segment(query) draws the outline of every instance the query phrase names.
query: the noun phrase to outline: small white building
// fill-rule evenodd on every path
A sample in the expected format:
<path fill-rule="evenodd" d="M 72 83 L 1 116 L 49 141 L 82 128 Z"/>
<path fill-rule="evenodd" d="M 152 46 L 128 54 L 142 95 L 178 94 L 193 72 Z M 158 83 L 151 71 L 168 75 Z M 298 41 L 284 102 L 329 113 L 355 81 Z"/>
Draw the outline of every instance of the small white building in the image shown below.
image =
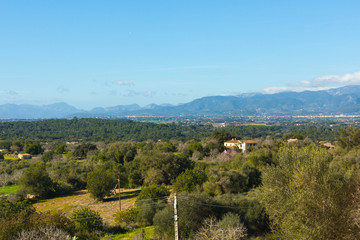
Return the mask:
<path fill-rule="evenodd" d="M 252 140 L 243 140 L 231 139 L 233 140 L 226 141 L 224 144 L 224 145 L 226 148 L 233 149 L 234 147 L 238 147 L 240 150 L 245 151 L 250 147 L 256 146 L 257 144 L 257 142 Z"/>
<path fill-rule="evenodd" d="M 233 139 L 225 142 L 224 145 L 226 148 L 233 148 L 239 145 L 240 144 L 240 140 L 238 140 L 234 138 Z"/>
<path fill-rule="evenodd" d="M 21 159 L 31 159 L 32 158 L 31 154 L 25 153 L 20 153 L 19 155 L 18 153 L 18 158 Z"/>

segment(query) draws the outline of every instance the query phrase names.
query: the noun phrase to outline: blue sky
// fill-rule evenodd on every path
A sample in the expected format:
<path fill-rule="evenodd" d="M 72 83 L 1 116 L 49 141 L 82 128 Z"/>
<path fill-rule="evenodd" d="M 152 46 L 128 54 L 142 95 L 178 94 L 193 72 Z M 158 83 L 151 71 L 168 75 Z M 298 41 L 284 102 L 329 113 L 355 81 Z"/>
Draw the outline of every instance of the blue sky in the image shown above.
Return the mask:
<path fill-rule="evenodd" d="M 171 1 L 167 0 L 95 1 L 74 1 L 0 0 L 0 104 L 12 103 L 41 105 L 62 102 L 84 109 L 137 103 L 142 106 L 149 104 L 176 104 L 188 102 L 197 98 L 213 95 L 230 95 L 249 92 L 275 92 L 289 90 L 297 91 L 322 89 L 360 83 L 360 24 L 360 1 L 267 1 L 233 1 L 191 0 Z"/>

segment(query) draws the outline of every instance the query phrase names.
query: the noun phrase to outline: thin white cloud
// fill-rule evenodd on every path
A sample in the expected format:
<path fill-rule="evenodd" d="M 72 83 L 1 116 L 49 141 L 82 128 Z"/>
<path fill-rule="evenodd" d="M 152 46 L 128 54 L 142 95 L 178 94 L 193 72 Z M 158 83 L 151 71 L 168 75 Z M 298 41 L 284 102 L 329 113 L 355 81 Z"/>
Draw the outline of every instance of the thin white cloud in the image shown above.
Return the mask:
<path fill-rule="evenodd" d="M 71 91 L 68 89 L 70 88 L 68 88 L 64 86 L 58 86 L 57 89 L 57 91 L 62 93 L 67 92 Z"/>
<path fill-rule="evenodd" d="M 145 93 L 144 91 L 142 95 L 146 97 L 151 97 L 155 95 L 156 93 L 153 91 L 145 91 Z"/>
<path fill-rule="evenodd" d="M 112 84 L 122 86 L 128 85 L 129 86 L 134 85 L 134 82 L 132 81 L 115 81 L 113 82 L 112 83 Z"/>
<path fill-rule="evenodd" d="M 304 91 L 314 91 L 325 90 L 342 86 L 349 85 L 353 85 L 360 84 L 360 72 L 356 72 L 354 73 L 350 73 L 342 75 L 327 75 L 318 77 L 311 80 L 305 80 L 301 81 L 297 84 L 293 85 L 275 87 L 271 87 L 263 89 L 262 92 L 270 94 L 287 91 L 293 91 L 297 92 Z"/>
<path fill-rule="evenodd" d="M 17 95 L 19 93 L 13 90 L 11 90 L 7 93 L 10 95 Z"/>
<path fill-rule="evenodd" d="M 157 93 L 153 91 L 148 90 L 150 91 L 139 92 L 135 91 L 129 91 L 126 93 L 122 94 L 122 96 L 127 97 L 142 96 L 147 97 L 151 97 L 155 95 Z"/>

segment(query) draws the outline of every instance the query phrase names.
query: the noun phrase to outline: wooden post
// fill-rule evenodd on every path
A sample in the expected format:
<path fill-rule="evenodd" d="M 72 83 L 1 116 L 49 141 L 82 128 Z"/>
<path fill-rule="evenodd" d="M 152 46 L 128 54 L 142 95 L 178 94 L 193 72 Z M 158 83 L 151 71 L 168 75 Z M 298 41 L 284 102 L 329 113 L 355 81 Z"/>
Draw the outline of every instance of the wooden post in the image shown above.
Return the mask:
<path fill-rule="evenodd" d="M 120 183 L 120 176 L 119 174 L 118 181 L 118 187 L 119 193 L 118 192 L 119 198 L 119 206 L 121 212 L 121 197 L 120 193 L 121 194 L 120 190 L 121 192 Z"/>
<path fill-rule="evenodd" d="M 175 240 L 179 240 L 178 224 L 178 207 L 177 200 L 177 196 L 175 193 L 174 198 L 174 224 L 175 236 Z"/>

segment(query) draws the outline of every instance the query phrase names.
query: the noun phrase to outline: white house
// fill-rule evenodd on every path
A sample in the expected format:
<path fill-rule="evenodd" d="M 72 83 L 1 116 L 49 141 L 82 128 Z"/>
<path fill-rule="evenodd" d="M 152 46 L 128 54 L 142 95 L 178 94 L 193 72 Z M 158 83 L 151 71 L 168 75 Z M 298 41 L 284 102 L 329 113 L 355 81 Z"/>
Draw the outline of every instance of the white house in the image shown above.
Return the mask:
<path fill-rule="evenodd" d="M 236 140 L 234 137 L 233 139 L 228 141 L 224 142 L 224 146 L 227 148 L 234 148 L 234 147 L 239 145 L 240 144 L 240 140 Z"/>
<path fill-rule="evenodd" d="M 224 146 L 231 149 L 235 147 L 238 147 L 240 150 L 245 151 L 250 147 L 256 146 L 257 144 L 257 142 L 252 140 L 239 140 L 233 139 L 224 143 Z"/>
<path fill-rule="evenodd" d="M 25 153 L 20 153 L 19 155 L 18 153 L 18 158 L 21 159 L 31 159 L 32 158 L 31 154 Z"/>

